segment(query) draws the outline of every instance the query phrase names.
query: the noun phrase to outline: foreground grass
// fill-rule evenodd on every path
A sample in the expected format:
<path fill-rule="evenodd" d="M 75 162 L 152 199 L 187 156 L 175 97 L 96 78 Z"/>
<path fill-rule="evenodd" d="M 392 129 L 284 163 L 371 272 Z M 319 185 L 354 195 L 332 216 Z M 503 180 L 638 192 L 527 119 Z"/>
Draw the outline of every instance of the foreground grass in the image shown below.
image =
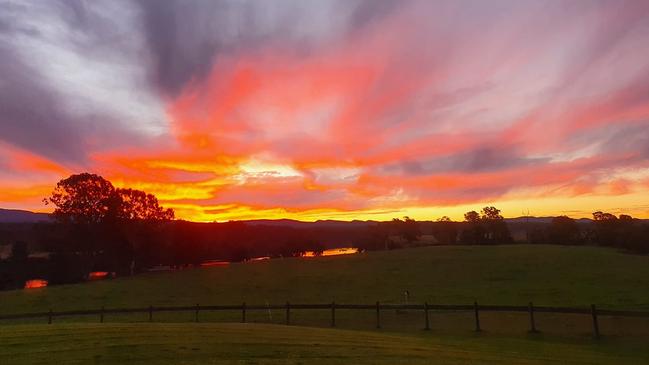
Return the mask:
<path fill-rule="evenodd" d="M 642 345 L 612 343 L 607 341 L 569 342 L 561 343 L 528 339 L 510 339 L 493 336 L 481 335 L 460 338 L 454 337 L 440 337 L 425 333 L 402 335 L 373 332 L 353 331 L 259 324 L 171 324 L 167 323 L 111 324 L 78 324 L 0 326 L 0 359 L 10 359 L 11 364 L 165 364 L 493 364 L 635 364 L 649 362 L 649 353 L 641 350 Z"/>

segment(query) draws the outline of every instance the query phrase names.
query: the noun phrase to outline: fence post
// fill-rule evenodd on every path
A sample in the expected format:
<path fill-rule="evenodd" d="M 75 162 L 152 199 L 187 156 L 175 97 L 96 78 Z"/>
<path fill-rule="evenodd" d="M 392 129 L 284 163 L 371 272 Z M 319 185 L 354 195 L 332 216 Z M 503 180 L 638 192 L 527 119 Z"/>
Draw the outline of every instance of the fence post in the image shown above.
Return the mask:
<path fill-rule="evenodd" d="M 593 303 L 591 306 L 591 311 L 593 322 L 594 337 L 599 340 L 600 336 L 598 321 L 596 307 Z"/>
<path fill-rule="evenodd" d="M 48 324 L 52 324 L 52 321 L 53 313 L 51 308 L 48 313 Z"/>
<path fill-rule="evenodd" d="M 379 329 L 381 328 L 380 321 L 380 303 L 378 300 L 376 303 L 376 328 Z"/>
<path fill-rule="evenodd" d="M 290 325 L 290 304 L 287 300 L 286 305 L 286 325 Z"/>
<path fill-rule="evenodd" d="M 200 304 L 196 304 L 195 309 L 195 322 L 198 322 L 199 305 Z"/>
<path fill-rule="evenodd" d="M 149 322 L 152 322 L 153 316 L 152 318 L 153 314 L 153 306 L 150 305 L 149 308 L 149 312 L 148 310 L 149 316 Z"/>
<path fill-rule="evenodd" d="M 480 322 L 479 313 L 479 307 L 477 301 L 474 301 L 474 305 L 475 321 L 475 331 L 477 332 L 481 332 Z"/>
<path fill-rule="evenodd" d="M 538 332 L 535 325 L 534 308 L 533 303 L 529 301 L 528 308 L 530 319 L 530 333 L 536 333 Z"/>
<path fill-rule="evenodd" d="M 101 307 L 100 316 L 100 323 L 103 323 L 104 321 L 104 306 Z"/>
<path fill-rule="evenodd" d="M 430 331 L 429 318 L 429 312 L 428 303 L 426 302 L 425 301 L 424 306 L 425 322 L 425 326 L 424 330 L 428 331 L 429 329 Z"/>
<path fill-rule="evenodd" d="M 331 327 L 335 327 L 336 325 L 335 307 L 335 301 L 331 303 Z"/>
<path fill-rule="evenodd" d="M 245 301 L 242 305 L 242 323 L 246 323 L 246 304 Z"/>

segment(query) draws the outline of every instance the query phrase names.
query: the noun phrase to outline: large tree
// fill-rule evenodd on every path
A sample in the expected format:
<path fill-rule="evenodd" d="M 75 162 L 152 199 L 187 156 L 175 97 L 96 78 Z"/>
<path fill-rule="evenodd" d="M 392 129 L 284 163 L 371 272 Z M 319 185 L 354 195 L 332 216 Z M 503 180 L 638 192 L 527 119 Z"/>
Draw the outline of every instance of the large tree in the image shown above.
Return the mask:
<path fill-rule="evenodd" d="M 145 220 L 149 221 L 170 220 L 174 218 L 174 213 L 172 209 L 165 209 L 160 206 L 156 197 L 139 190 L 115 188 L 111 182 L 96 174 L 80 173 L 69 177 L 58 182 L 51 196 L 43 201 L 47 204 L 52 204 L 56 207 L 53 214 L 58 221 L 66 223 L 85 224 L 111 223 L 120 220 Z"/>
<path fill-rule="evenodd" d="M 449 217 L 443 216 L 437 220 L 437 221 L 433 226 L 433 234 L 439 243 L 444 244 L 455 244 L 457 241 L 457 232 L 456 223 L 452 221 Z"/>
<path fill-rule="evenodd" d="M 53 214 L 56 219 L 62 223 L 85 224 L 93 224 L 105 222 L 106 220 L 117 217 L 119 213 L 121 202 L 112 183 L 97 174 L 84 173 L 72 175 L 58 182 L 50 197 L 44 200 L 45 204 L 53 204 L 55 207 Z"/>
<path fill-rule="evenodd" d="M 512 240 L 508 227 L 503 217 L 500 213 L 500 210 L 491 206 L 482 208 L 481 215 L 473 210 L 464 214 L 467 228 L 462 233 L 460 238 L 461 242 L 471 244 L 495 244 L 510 243 Z"/>
<path fill-rule="evenodd" d="M 166 209 L 160 206 L 156 197 L 152 194 L 146 193 L 142 191 L 131 189 L 117 189 L 116 192 L 119 197 L 121 203 L 120 212 L 120 218 L 132 220 L 145 220 L 149 221 L 170 220 L 174 219 L 174 212 L 171 208 Z"/>
<path fill-rule="evenodd" d="M 160 225 L 155 223 L 174 219 L 174 210 L 161 208 L 155 195 L 136 190 L 115 188 L 111 182 L 96 174 L 81 173 L 62 180 L 57 184 L 51 196 L 45 200 L 46 204 L 53 204 L 55 208 L 53 215 L 66 229 L 66 237 L 64 243 L 55 250 L 68 255 L 73 258 L 79 255 L 83 257 L 82 263 L 88 267 L 82 269 L 87 272 L 92 270 L 130 272 L 136 261 L 150 262 L 149 257 L 154 250 L 153 243 Z"/>
<path fill-rule="evenodd" d="M 513 241 L 508 227 L 503 217 L 500 213 L 500 210 L 492 206 L 482 208 L 481 220 L 485 222 L 487 234 L 487 242 L 493 244 L 499 244 L 510 243 Z"/>
<path fill-rule="evenodd" d="M 412 242 L 418 239 L 421 235 L 421 231 L 417 222 L 413 219 L 407 216 L 405 216 L 403 220 L 397 218 L 393 218 L 392 222 L 393 233 L 398 236 L 402 238 L 407 242 Z"/>
<path fill-rule="evenodd" d="M 581 240 L 581 233 L 577 222 L 573 219 L 565 215 L 563 216 L 558 216 L 553 218 L 548 228 L 548 238 L 550 243 L 557 244 L 578 244 Z"/>
<path fill-rule="evenodd" d="M 597 245 L 608 246 L 617 246 L 619 235 L 619 222 L 617 217 L 610 213 L 599 211 L 593 212 L 593 219 L 595 228 L 594 233 L 594 241 Z"/>

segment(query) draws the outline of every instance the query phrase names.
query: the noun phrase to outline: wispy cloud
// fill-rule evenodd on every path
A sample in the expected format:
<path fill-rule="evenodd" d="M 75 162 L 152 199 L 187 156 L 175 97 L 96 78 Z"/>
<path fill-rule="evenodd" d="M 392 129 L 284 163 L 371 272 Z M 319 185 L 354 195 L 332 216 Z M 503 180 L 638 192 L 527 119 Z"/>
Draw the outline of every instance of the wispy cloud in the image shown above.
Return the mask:
<path fill-rule="evenodd" d="M 0 187 L 41 186 L 78 169 L 94 170 L 119 183 L 153 191 L 188 218 L 207 220 L 283 214 L 298 217 L 366 217 L 396 212 L 428 214 L 477 203 L 519 201 L 545 208 L 547 196 L 561 196 L 562 210 L 587 211 L 611 204 L 607 196 L 647 197 L 649 118 L 649 53 L 647 49 L 649 7 L 645 1 L 594 2 L 480 1 L 279 1 L 119 1 L 107 3 L 77 1 L 22 2 L 0 1 L 0 57 L 7 66 L 0 69 L 0 152 L 33 156 L 47 162 L 15 165 L 0 157 L 5 172 Z M 629 211 L 649 216 L 648 211 L 628 205 Z"/>

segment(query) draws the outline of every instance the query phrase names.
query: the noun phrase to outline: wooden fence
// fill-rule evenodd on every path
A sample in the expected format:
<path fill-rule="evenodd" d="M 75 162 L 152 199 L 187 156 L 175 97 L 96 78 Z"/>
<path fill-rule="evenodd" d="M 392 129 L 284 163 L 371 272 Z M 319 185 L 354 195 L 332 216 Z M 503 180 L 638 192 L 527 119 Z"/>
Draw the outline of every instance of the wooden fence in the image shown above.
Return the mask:
<path fill-rule="evenodd" d="M 239 311 L 241 315 L 241 322 L 245 323 L 247 311 L 285 310 L 285 325 L 291 325 L 291 310 L 330 310 L 330 327 L 336 327 L 336 310 L 368 310 L 375 311 L 376 328 L 381 329 L 381 312 L 385 310 L 419 310 L 423 312 L 423 330 L 430 330 L 429 311 L 468 311 L 473 312 L 476 332 L 481 332 L 480 312 L 523 312 L 529 314 L 529 332 L 538 332 L 535 321 L 535 313 L 578 314 L 588 315 L 592 318 L 593 334 L 595 338 L 600 338 L 598 316 L 635 317 L 649 318 L 649 312 L 643 311 L 611 310 L 597 309 L 595 305 L 591 305 L 590 308 L 535 306 L 531 302 L 526 306 L 510 306 L 480 305 L 476 302 L 470 305 L 408 304 L 382 304 L 378 301 L 374 304 L 340 304 L 333 302 L 325 304 L 292 304 L 288 302 L 282 305 L 248 305 L 244 303 L 240 305 L 215 305 L 201 306 L 197 304 L 193 306 L 153 306 L 134 308 L 108 309 L 104 308 L 92 310 L 53 311 L 43 312 L 0 315 L 0 320 L 8 320 L 46 318 L 49 325 L 55 317 L 72 316 L 98 316 L 100 322 L 104 323 L 104 316 L 109 314 L 148 313 L 148 320 L 153 321 L 155 312 L 194 312 L 194 321 L 199 322 L 199 311 Z"/>

